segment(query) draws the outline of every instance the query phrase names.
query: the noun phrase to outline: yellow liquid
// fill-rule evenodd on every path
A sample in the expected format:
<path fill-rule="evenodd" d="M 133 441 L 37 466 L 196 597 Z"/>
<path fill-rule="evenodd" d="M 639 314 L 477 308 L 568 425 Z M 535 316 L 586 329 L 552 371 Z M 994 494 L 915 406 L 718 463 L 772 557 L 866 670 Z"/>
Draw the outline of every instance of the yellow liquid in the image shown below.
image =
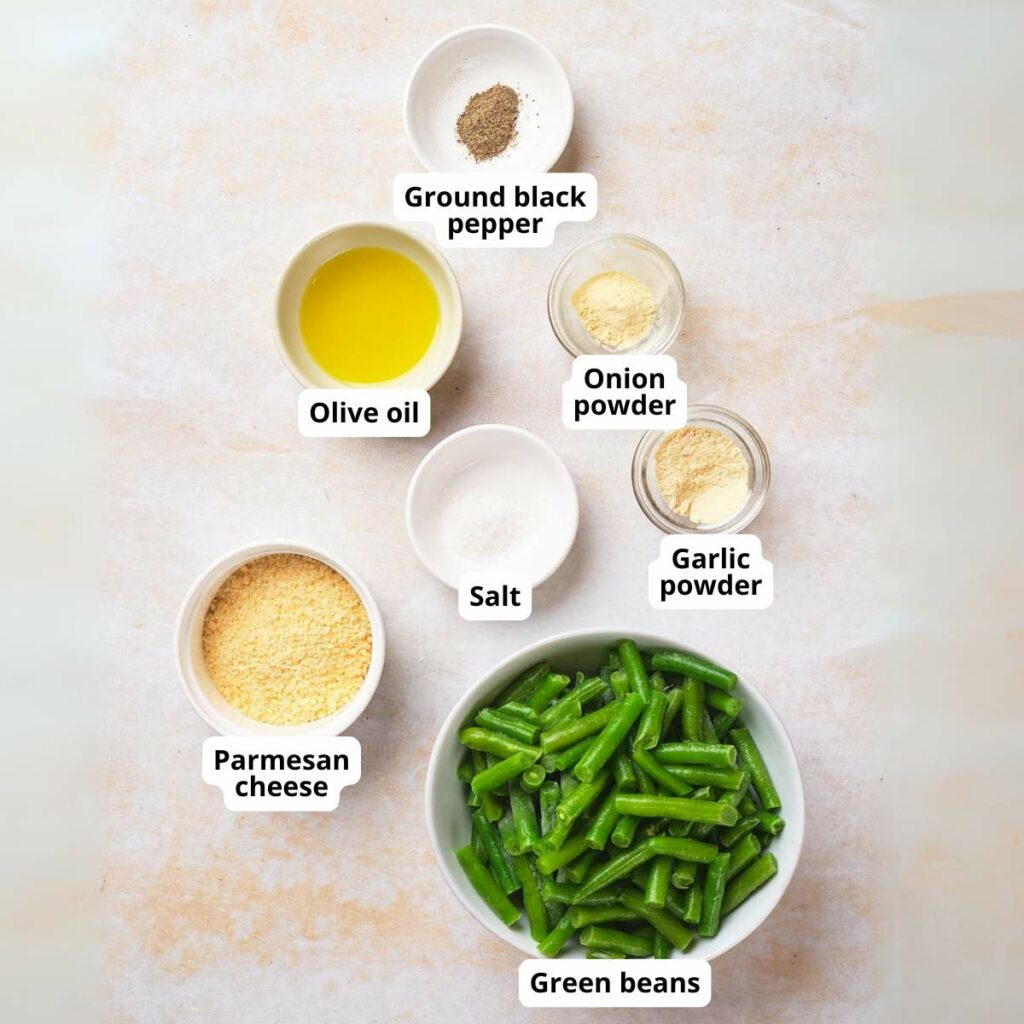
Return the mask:
<path fill-rule="evenodd" d="M 299 317 L 302 338 L 313 359 L 327 373 L 341 382 L 365 384 L 383 382 L 399 377 L 421 360 L 435 337 L 440 317 L 439 301 L 429 278 L 415 262 L 387 248 L 359 247 L 341 253 L 324 263 L 309 280 L 300 302 Z"/>

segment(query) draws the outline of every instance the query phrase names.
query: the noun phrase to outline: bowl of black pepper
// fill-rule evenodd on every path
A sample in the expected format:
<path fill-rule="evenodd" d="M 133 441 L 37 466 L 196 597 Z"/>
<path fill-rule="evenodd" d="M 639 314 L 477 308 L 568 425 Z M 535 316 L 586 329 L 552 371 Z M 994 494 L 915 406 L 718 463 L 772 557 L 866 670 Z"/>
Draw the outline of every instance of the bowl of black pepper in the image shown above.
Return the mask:
<path fill-rule="evenodd" d="M 405 124 L 411 147 L 420 163 L 430 172 L 546 172 L 558 161 L 569 139 L 573 121 L 573 98 L 568 78 L 553 52 L 526 33 L 503 26 L 483 25 L 463 29 L 442 38 L 421 58 L 411 76 L 405 94 Z"/>

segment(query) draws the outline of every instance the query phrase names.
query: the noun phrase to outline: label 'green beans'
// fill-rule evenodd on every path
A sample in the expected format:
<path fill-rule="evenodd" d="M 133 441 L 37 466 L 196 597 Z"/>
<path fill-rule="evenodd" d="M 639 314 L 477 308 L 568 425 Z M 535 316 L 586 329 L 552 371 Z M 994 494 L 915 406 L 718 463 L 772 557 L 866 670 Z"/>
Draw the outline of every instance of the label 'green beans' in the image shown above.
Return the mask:
<path fill-rule="evenodd" d="M 587 782 L 595 778 L 625 739 L 629 731 L 644 709 L 643 699 L 638 694 L 629 694 L 621 704 L 615 704 L 616 712 L 577 763 L 574 769 L 574 775 L 583 782 Z"/>
<path fill-rule="evenodd" d="M 515 753 L 510 756 L 485 769 L 474 776 L 471 783 L 472 790 L 477 793 L 491 792 L 503 785 L 520 774 L 537 759 L 528 753 Z"/>
<path fill-rule="evenodd" d="M 763 809 L 771 812 L 781 807 L 781 801 L 759 751 L 748 729 L 744 728 L 732 729 L 729 735 L 750 775 L 751 784 L 757 794 Z"/>
<path fill-rule="evenodd" d="M 474 888 L 484 901 L 505 924 L 511 927 L 521 916 L 519 909 L 510 901 L 488 869 L 474 852 L 471 846 L 467 845 L 456 851 L 456 857 Z"/>
<path fill-rule="evenodd" d="M 702 765 L 721 768 L 734 769 L 737 765 L 737 755 L 736 748 L 730 745 L 688 741 L 663 743 L 653 750 L 654 757 L 661 763 L 671 765 Z"/>
<path fill-rule="evenodd" d="M 717 801 L 697 800 L 681 797 L 672 797 L 650 796 L 643 794 L 620 794 L 616 799 L 616 807 L 620 813 L 643 817 L 657 817 L 730 826 L 738 820 L 738 813 L 735 808 Z"/>
<path fill-rule="evenodd" d="M 674 651 L 659 651 L 652 654 L 652 667 L 657 670 L 696 679 L 723 690 L 731 691 L 736 687 L 737 675 L 693 654 Z"/>
<path fill-rule="evenodd" d="M 777 873 L 777 861 L 773 854 L 766 853 L 736 877 L 727 883 L 726 890 L 723 898 L 721 912 L 723 916 L 732 911 Z"/>

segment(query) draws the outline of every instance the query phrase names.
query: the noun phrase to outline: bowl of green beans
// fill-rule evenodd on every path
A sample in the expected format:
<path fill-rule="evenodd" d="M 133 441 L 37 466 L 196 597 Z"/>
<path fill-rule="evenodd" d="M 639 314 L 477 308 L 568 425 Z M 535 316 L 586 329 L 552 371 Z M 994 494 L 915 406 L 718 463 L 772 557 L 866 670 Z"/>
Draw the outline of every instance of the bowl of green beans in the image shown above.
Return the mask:
<path fill-rule="evenodd" d="M 431 754 L 426 781 L 426 817 L 433 850 L 448 887 L 481 924 L 529 956 L 611 958 L 693 956 L 709 960 L 734 947 L 762 924 L 781 899 L 795 871 L 803 841 L 804 807 L 800 772 L 793 746 L 777 714 L 754 686 L 720 661 L 659 635 L 590 629 L 562 634 L 528 646 L 489 671 L 467 691 L 443 724 Z"/>

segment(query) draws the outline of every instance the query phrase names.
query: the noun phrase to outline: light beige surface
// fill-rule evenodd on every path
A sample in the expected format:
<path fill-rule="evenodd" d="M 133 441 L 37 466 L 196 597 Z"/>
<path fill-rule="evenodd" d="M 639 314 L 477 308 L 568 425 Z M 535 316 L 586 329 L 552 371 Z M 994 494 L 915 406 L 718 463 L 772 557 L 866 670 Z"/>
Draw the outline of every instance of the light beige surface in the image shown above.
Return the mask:
<path fill-rule="evenodd" d="M 428 849 L 422 814 L 423 771 L 436 728 L 460 692 L 494 661 L 532 639 L 577 626 L 651 627 L 715 653 L 756 681 L 788 724 L 806 776 L 808 833 L 801 867 L 780 908 L 757 934 L 714 964 L 715 1001 L 702 1021 L 853 1022 L 870 1020 L 880 986 L 875 952 L 882 917 L 870 871 L 873 802 L 882 783 L 868 756 L 874 724 L 864 650 L 870 639 L 870 414 L 872 333 L 865 306 L 870 167 L 865 15 L 862 3 L 665 3 L 283 4 L 138 4 L 119 33 L 106 80 L 109 114 L 104 145 L 116 173 L 111 275 L 106 302 L 110 362 L 99 404 L 109 442 L 113 549 L 107 582 L 118 659 L 108 683 L 106 800 L 111 831 L 103 884 L 108 955 L 103 1018 L 111 1021 L 526 1020 L 515 996 L 518 955 L 478 927 L 445 889 Z M 388 216 L 393 174 L 417 169 L 402 131 L 402 89 L 418 56 L 445 31 L 489 19 L 525 28 L 550 45 L 564 64 L 576 93 L 576 128 L 561 168 L 595 173 L 602 206 L 593 224 L 562 226 L 550 251 L 452 252 L 467 310 L 464 343 L 453 367 L 433 392 L 435 427 L 427 440 L 304 440 L 295 431 L 296 386 L 277 358 L 270 334 L 275 277 L 295 249 L 329 224 Z M 726 404 L 763 434 L 773 461 L 773 490 L 755 528 L 777 570 L 774 608 L 750 613 L 654 613 L 646 603 L 646 570 L 661 537 L 634 504 L 628 470 L 637 436 L 567 432 L 559 422 L 559 390 L 570 368 L 545 319 L 546 284 L 560 257 L 578 241 L 611 230 L 648 236 L 679 263 L 692 303 L 676 355 L 693 401 Z M 329 816 L 233 815 L 200 779 L 199 745 L 206 734 L 175 679 L 170 640 L 177 604 L 199 569 L 227 548 L 277 534 L 327 546 L 363 573 L 381 605 L 388 632 L 388 661 L 378 695 L 353 732 L 364 745 L 364 778 Z M 428 447 L 458 427 L 489 421 L 525 426 L 555 446 L 576 479 L 581 501 L 580 537 L 564 568 L 535 595 L 533 619 L 521 624 L 462 623 L 452 594 L 418 564 L 405 538 L 401 511 L 410 474 Z"/>

